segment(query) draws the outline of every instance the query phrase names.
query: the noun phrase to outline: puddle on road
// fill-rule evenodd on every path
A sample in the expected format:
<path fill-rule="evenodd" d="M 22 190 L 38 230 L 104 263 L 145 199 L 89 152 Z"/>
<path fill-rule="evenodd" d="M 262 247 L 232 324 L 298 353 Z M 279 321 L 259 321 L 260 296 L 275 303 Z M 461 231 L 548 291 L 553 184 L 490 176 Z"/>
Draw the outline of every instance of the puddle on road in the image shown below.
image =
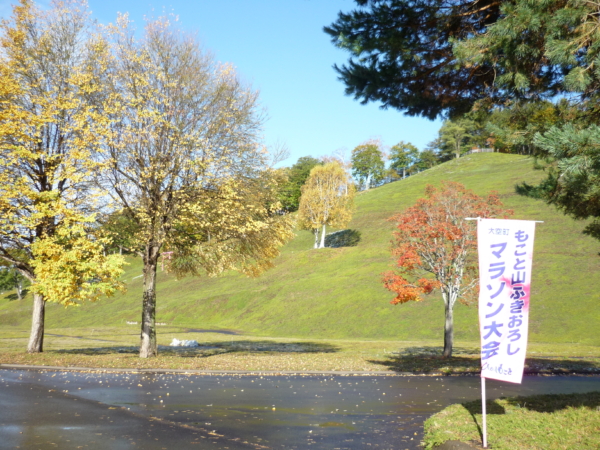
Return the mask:
<path fill-rule="evenodd" d="M 221 444 L 212 448 L 223 448 L 233 443 L 241 443 L 252 448 L 293 449 L 316 448 L 362 449 L 367 447 L 383 449 L 418 449 L 422 436 L 422 421 L 449 404 L 477 399 L 480 395 L 480 379 L 476 377 L 324 376 L 207 376 L 172 374 L 72 373 L 64 372 L 0 371 L 3 384 L 33 383 L 54 391 L 56 396 L 67 389 L 69 396 L 105 404 L 150 420 L 193 430 Z M 486 388 L 490 399 L 505 396 L 548 393 L 586 392 L 598 389 L 599 377 L 525 377 L 522 386 L 488 380 Z"/>

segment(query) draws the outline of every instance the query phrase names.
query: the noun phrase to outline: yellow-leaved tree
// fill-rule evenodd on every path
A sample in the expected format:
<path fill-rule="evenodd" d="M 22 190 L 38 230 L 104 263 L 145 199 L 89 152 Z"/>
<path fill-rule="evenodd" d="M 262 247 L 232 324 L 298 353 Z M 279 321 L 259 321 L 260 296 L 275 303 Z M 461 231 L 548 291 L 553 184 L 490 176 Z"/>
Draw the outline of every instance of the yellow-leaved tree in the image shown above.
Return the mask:
<path fill-rule="evenodd" d="M 319 165 L 314 167 L 302 189 L 298 213 L 300 228 L 314 231 L 315 237 L 314 248 L 323 248 L 325 244 L 326 226 L 332 226 L 343 227 L 350 221 L 352 216 L 355 188 L 344 169 L 336 160 L 324 165 Z"/>
<path fill-rule="evenodd" d="M 293 224 L 289 216 L 279 214 L 280 206 L 277 200 L 277 176 L 266 164 L 266 152 L 259 144 L 262 122 L 256 93 L 240 82 L 231 66 L 216 63 L 210 54 L 202 51 L 194 38 L 182 33 L 166 18 L 147 22 L 143 38 L 137 39 L 126 16 L 120 16 L 111 29 L 111 49 L 104 84 L 108 87 L 104 97 L 111 105 L 104 104 L 106 121 L 111 134 L 104 142 L 102 161 L 105 168 L 99 175 L 97 183 L 111 195 L 114 210 L 133 224 L 134 235 L 129 240 L 131 248 L 139 253 L 143 261 L 143 283 L 140 358 L 157 356 L 156 317 L 156 275 L 159 258 L 163 251 L 174 252 L 168 268 L 178 275 L 203 273 L 213 276 L 229 269 L 239 270 L 249 275 L 257 275 L 271 265 L 270 261 L 278 255 L 278 250 L 293 234 Z"/>
<path fill-rule="evenodd" d="M 13 17 L 0 23 L 0 258 L 10 264 L 31 281 L 34 301 L 31 333 L 27 350 L 32 353 L 43 351 L 45 304 L 49 300 L 68 306 L 112 293 L 121 286 L 116 280 L 120 274 L 123 260 L 119 255 L 104 256 L 105 238 L 95 235 L 95 214 L 99 193 L 91 187 L 91 174 L 99 169 L 94 157 L 99 139 L 90 125 L 98 119 L 98 111 L 88 100 L 97 90 L 94 73 L 103 45 L 102 39 L 93 33 L 84 2 L 74 1 L 52 2 L 48 10 L 40 10 L 30 0 L 22 0 L 13 9 Z"/>

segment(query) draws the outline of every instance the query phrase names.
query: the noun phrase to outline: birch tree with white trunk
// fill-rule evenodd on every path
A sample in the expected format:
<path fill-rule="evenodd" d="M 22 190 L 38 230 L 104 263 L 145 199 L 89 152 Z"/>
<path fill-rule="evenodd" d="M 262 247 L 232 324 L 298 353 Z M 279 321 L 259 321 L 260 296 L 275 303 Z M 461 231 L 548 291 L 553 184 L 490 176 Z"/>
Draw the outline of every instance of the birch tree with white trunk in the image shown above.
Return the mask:
<path fill-rule="evenodd" d="M 315 241 L 314 248 L 325 248 L 326 226 L 344 227 L 352 218 L 355 190 L 354 186 L 349 180 L 346 173 L 339 163 L 334 161 L 321 166 L 315 166 L 303 187 L 298 214 L 301 228 L 314 231 Z"/>

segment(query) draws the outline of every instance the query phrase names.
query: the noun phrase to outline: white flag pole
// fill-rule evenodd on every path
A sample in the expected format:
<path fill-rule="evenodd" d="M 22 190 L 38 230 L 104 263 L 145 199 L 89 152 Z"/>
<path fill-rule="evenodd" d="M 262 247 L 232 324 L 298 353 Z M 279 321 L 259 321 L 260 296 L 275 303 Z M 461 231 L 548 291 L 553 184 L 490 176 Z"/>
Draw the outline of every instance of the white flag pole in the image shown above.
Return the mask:
<path fill-rule="evenodd" d="M 485 377 L 481 377 L 482 407 L 482 444 L 483 448 L 487 448 L 487 431 L 486 410 L 486 398 L 485 381 Z"/>
<path fill-rule="evenodd" d="M 481 380 L 481 385 L 482 407 L 482 446 L 487 449 L 487 421 L 486 400 L 485 379 L 482 375 Z M 478 221 L 483 220 L 479 217 L 473 218 L 468 217 L 464 219 L 470 221 L 476 220 Z M 542 221 L 531 221 L 537 223 L 545 223 Z"/>
<path fill-rule="evenodd" d="M 482 409 L 482 447 L 487 449 L 487 422 L 486 418 L 487 414 L 486 407 L 486 398 L 485 381 L 485 377 L 481 377 L 481 387 Z M 476 220 L 478 221 L 482 218 L 479 217 L 475 218 L 465 218 L 465 220 Z"/>

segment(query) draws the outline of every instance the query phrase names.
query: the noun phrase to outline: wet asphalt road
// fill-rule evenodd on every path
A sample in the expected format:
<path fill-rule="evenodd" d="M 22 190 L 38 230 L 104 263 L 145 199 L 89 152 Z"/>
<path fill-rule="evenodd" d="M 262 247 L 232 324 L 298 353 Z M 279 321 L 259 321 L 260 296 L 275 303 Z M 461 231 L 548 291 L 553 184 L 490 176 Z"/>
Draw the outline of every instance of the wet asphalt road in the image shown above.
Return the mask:
<path fill-rule="evenodd" d="M 0 370 L 0 448 L 7 449 L 338 449 L 418 449 L 422 436 L 422 424 L 427 417 L 452 403 L 478 399 L 480 395 L 480 380 L 476 377 L 326 376 L 257 376 L 105 373 L 101 372 L 67 372 L 24 370 Z M 525 377 L 522 386 L 487 380 L 488 399 L 506 395 L 530 395 L 536 393 L 587 392 L 600 389 L 600 377 Z"/>

